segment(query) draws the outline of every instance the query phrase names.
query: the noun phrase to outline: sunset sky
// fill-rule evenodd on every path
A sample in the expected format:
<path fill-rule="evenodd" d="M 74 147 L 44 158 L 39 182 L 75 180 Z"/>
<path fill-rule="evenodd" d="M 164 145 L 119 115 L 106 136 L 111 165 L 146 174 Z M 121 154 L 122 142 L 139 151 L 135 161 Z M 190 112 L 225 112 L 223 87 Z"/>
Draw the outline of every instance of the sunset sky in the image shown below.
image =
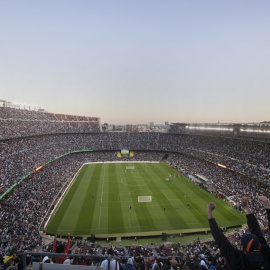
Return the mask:
<path fill-rule="evenodd" d="M 67 0 L 25 1 L 14 0 L 0 2 L 0 99 L 23 103 L 40 105 L 50 112 L 100 117 L 102 122 L 121 124 L 177 122 L 251 122 L 270 121 L 270 1 L 230 0 L 223 1 L 173 0 L 167 1 L 155 0 L 139 1 L 131 0 L 116 1 Z"/>

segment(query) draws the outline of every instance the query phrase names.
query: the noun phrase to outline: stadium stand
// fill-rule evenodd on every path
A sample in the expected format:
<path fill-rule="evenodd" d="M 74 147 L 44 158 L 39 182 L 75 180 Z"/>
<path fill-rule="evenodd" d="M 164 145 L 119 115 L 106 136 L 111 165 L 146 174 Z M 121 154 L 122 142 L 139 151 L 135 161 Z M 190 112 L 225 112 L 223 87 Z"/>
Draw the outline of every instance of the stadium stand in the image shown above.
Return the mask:
<path fill-rule="evenodd" d="M 66 133 L 72 133 L 76 132 L 78 133 L 101 132 L 100 119 L 96 117 L 86 117 L 67 115 L 57 114 L 53 114 L 45 112 L 23 110 L 6 107 L 0 107 L 0 123 L 1 127 L 0 134 L 0 139 L 5 139 L 23 137 L 28 136 L 49 134 Z"/>

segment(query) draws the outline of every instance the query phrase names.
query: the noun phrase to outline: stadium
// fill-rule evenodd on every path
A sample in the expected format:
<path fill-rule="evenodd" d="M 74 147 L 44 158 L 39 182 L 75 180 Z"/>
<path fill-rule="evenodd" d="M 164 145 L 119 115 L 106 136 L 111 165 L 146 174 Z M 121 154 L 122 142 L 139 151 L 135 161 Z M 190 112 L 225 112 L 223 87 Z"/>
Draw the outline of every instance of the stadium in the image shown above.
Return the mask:
<path fill-rule="evenodd" d="M 16 252 L 51 252 L 55 234 L 64 243 L 70 233 L 72 240 L 72 251 L 82 260 L 81 256 L 106 254 L 106 250 L 114 243 L 115 250 L 125 263 L 127 256 L 152 256 L 168 258 L 174 252 L 184 260 L 189 252 L 199 258 L 199 254 L 208 254 L 209 258 L 216 250 L 211 238 L 206 211 L 207 202 L 214 201 L 221 210 L 217 216 L 220 225 L 232 243 L 239 245 L 240 236 L 246 229 L 246 220 L 239 201 L 244 195 L 252 199 L 253 209 L 267 237 L 269 230 L 266 216 L 261 203 L 257 199 L 258 195 L 270 196 L 269 191 L 270 159 L 270 123 L 246 124 L 200 124 L 176 123 L 168 125 L 165 132 L 110 132 L 102 129 L 100 117 L 91 117 L 59 114 L 15 108 L 5 103 L 0 107 L 1 167 L 1 249 L 12 254 Z M 182 244 L 180 239 L 190 235 L 193 240 Z M 142 245 L 144 239 L 148 239 L 150 245 Z M 125 239 L 130 240 L 128 245 L 124 247 Z M 98 263 L 102 257 L 98 257 L 94 263 Z"/>
<path fill-rule="evenodd" d="M 270 75 L 270 34 L 270 1 L 214 1 L 162 0 L 134 1 L 118 0 L 114 1 L 72 0 L 20 1 L 1 1 L 0 18 L 0 270 L 208 270 L 270 270 Z"/>

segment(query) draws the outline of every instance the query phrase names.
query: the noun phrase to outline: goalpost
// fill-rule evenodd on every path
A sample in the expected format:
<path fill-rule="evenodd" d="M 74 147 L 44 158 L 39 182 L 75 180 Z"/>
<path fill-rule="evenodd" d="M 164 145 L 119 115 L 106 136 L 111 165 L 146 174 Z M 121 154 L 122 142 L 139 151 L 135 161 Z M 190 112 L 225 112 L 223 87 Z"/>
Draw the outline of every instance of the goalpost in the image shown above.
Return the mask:
<path fill-rule="evenodd" d="M 152 202 L 152 196 L 138 196 L 138 202 Z"/>

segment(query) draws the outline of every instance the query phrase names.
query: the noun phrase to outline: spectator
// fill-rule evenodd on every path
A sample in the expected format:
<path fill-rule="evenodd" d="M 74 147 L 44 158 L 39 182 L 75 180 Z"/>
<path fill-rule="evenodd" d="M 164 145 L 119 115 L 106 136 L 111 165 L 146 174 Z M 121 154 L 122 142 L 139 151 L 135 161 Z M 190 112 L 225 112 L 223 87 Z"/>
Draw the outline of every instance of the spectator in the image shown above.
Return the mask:
<path fill-rule="evenodd" d="M 102 261 L 101 266 L 102 267 L 106 269 L 107 270 L 109 269 L 109 263 L 110 265 L 110 270 L 118 270 L 120 269 L 119 264 L 116 259 L 115 260 L 112 256 L 116 255 L 115 254 L 114 250 L 111 248 L 110 247 L 107 251 L 107 253 L 109 256 L 108 258 Z"/>
<path fill-rule="evenodd" d="M 214 203 L 209 203 L 207 207 L 208 217 L 211 230 L 213 236 L 216 242 L 218 243 L 222 256 L 224 256 L 228 265 L 232 269 L 246 270 L 251 269 L 270 269 L 270 248 L 267 243 L 259 226 L 258 222 L 252 213 L 248 205 L 248 200 L 246 197 L 241 200 L 242 205 L 246 212 L 248 225 L 251 232 L 251 234 L 244 234 L 241 239 L 242 250 L 241 251 L 231 245 L 227 238 L 224 235 L 221 229 L 217 225 L 212 213 L 216 206 Z M 265 197 L 260 197 L 260 198 L 268 209 L 270 208 L 270 204 L 268 199 L 267 201 Z"/>
<path fill-rule="evenodd" d="M 177 268 L 179 264 L 177 260 L 176 259 L 176 253 L 174 250 L 172 253 L 173 257 L 172 260 L 170 260 L 171 269 L 176 270 L 177 270 Z"/>
<path fill-rule="evenodd" d="M 48 263 L 53 264 L 52 260 L 47 256 L 45 256 L 42 261 L 42 263 Z"/>
<path fill-rule="evenodd" d="M 126 265 L 124 266 L 124 270 L 136 270 L 135 266 L 133 264 L 133 259 L 131 258 L 129 258 Z"/>

